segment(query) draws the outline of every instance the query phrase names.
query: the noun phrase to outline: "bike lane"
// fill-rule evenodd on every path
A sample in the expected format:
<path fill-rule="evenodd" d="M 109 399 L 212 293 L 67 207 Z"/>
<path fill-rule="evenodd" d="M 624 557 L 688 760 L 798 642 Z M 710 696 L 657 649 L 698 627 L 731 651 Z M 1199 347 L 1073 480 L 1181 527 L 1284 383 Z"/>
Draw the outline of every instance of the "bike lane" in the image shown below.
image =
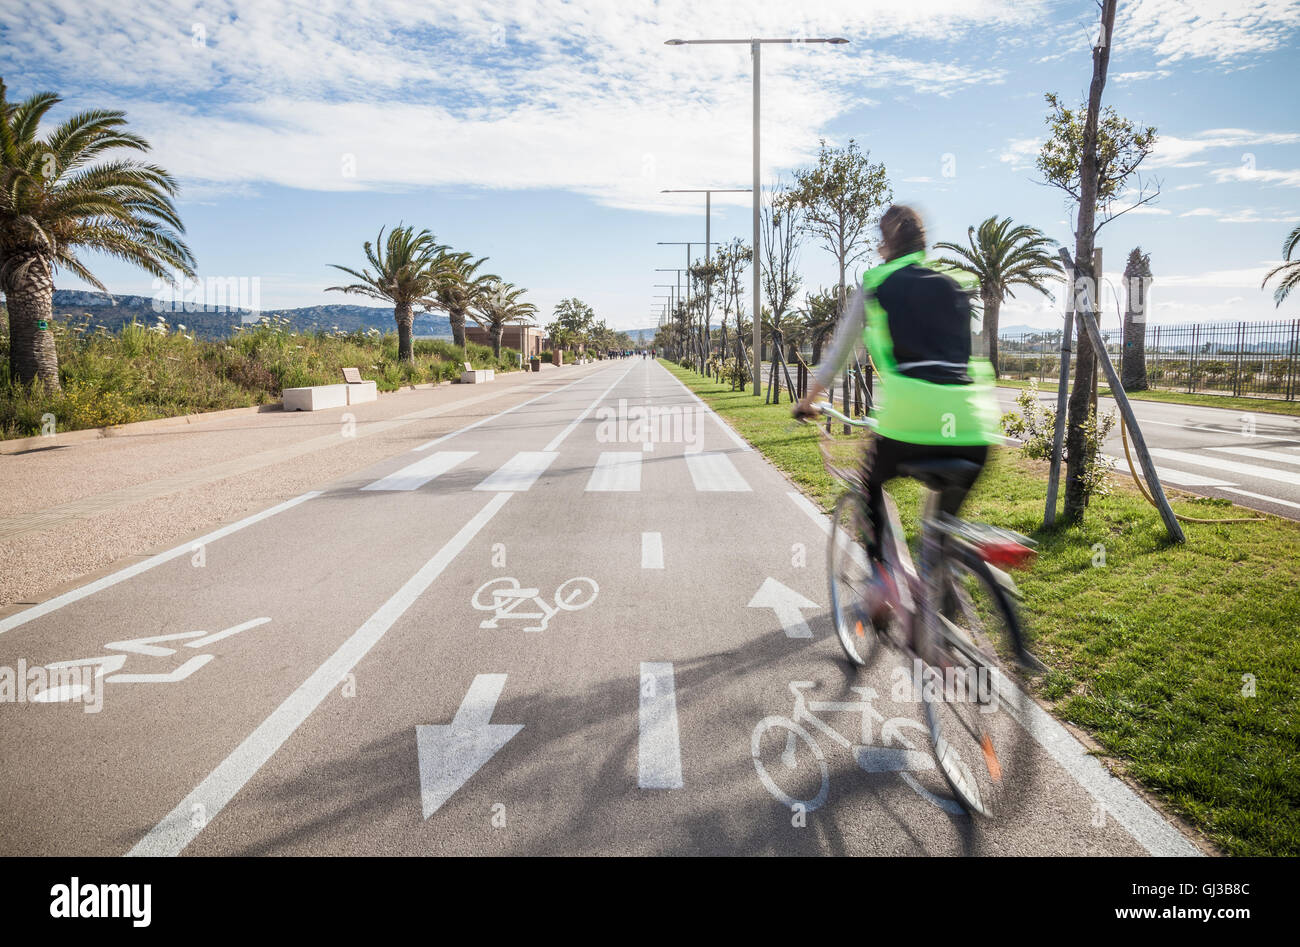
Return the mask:
<path fill-rule="evenodd" d="M 1043 853 L 1138 854 L 1143 850 L 1114 820 L 1096 819 L 1094 801 L 1074 778 L 1039 753 L 1020 816 L 991 830 L 946 811 L 891 772 L 863 773 L 849 747 L 817 730 L 830 778 L 826 804 L 802 814 L 772 798 L 753 763 L 753 734 L 762 719 L 791 713 L 791 681 L 809 681 L 808 699 L 862 704 L 857 687 L 875 687 L 872 707 L 885 718 L 923 719 L 920 704 L 891 702 L 891 660 L 860 676 L 846 668 L 826 614 L 825 535 L 777 472 L 705 418 L 703 454 L 722 454 L 749 489 L 696 489 L 739 482 L 714 460 L 692 468 L 682 444 L 662 443 L 641 455 L 638 478 L 606 470 L 597 482 L 625 489 L 587 490 L 607 453 L 632 454 L 635 443 L 601 440 L 595 412 L 577 426 L 533 488 L 513 497 L 359 663 L 353 693 L 332 692 L 185 850 L 186 854 L 587 854 L 816 853 L 881 854 Z M 644 363 L 612 389 L 604 401 L 689 406 L 693 401 L 662 368 Z M 474 607 L 517 583 L 551 604 L 529 619 Z M 554 607 L 556 591 L 582 577 L 600 588 L 586 607 L 570 611 Z M 821 774 L 806 756 L 795 760 L 792 786 L 812 797 Z M 851 747 L 862 714 L 823 713 L 822 717 Z M 934 769 L 911 774 L 933 798 L 948 794 Z M 925 750 L 920 729 L 899 724 Z"/>
<path fill-rule="evenodd" d="M 7 854 L 122 854 L 299 686 L 308 670 L 320 666 L 377 607 L 461 531 L 473 514 L 464 494 L 509 459 L 522 439 L 516 434 L 506 443 L 476 442 L 439 488 L 421 493 L 366 491 L 359 489 L 419 456 L 409 451 L 336 482 L 247 526 L 189 550 L 123 582 L 99 581 L 95 592 L 26 621 L 12 615 L 0 640 L 0 668 L 17 669 L 85 659 L 108 660 L 101 678 L 83 677 L 103 694 L 102 710 L 86 714 L 83 702 L 0 702 L 0 850 Z M 538 432 L 570 421 L 606 384 L 601 369 L 551 388 L 548 398 L 507 412 L 503 421 L 535 411 Z M 190 813 L 197 822 L 209 817 L 202 806 Z"/>

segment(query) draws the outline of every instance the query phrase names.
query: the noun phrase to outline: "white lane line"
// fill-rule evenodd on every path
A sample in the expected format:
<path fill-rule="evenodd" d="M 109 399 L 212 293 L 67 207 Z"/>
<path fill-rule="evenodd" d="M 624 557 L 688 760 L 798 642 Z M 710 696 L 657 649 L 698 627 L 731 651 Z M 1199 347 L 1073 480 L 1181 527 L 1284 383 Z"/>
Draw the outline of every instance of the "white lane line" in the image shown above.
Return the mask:
<path fill-rule="evenodd" d="M 1300 503 L 1274 497 L 1259 494 L 1233 487 L 1223 487 L 1225 491 L 1267 502 L 1281 505 L 1297 509 L 1300 509 Z"/>
<path fill-rule="evenodd" d="M 670 372 L 665 367 L 663 370 L 671 380 L 680 385 L 687 395 L 701 407 L 705 413 L 712 417 L 725 434 L 743 451 L 750 452 L 754 448 L 746 441 L 729 425 L 724 421 L 700 398 Z"/>
<path fill-rule="evenodd" d="M 1300 465 L 1300 455 L 1261 449 L 1242 447 L 1213 447 L 1208 450 L 1217 451 L 1255 459 Z"/>
<path fill-rule="evenodd" d="M 613 382 L 576 418 L 545 447 L 544 451 L 554 451 L 567 437 L 609 393 L 615 386 L 625 379 L 630 372 L 630 368 Z"/>
<path fill-rule="evenodd" d="M 412 452 L 421 452 L 503 416 L 542 399 L 566 390 L 589 379 L 589 374 L 555 390 L 546 392 L 497 413 L 481 419 L 452 432 L 446 434 L 413 448 Z"/>
<path fill-rule="evenodd" d="M 684 456 L 696 489 L 702 492 L 736 492 L 751 491 L 750 487 L 731 461 L 725 454 L 714 452 L 685 453 Z"/>
<path fill-rule="evenodd" d="M 995 675 L 1001 702 L 1021 725 L 1072 778 L 1152 856 L 1198 856 L 1202 854 L 1198 849 L 1122 781 L 1115 777 L 1058 722 L 1001 673 Z M 799 493 L 791 491 L 787 495 L 825 532 L 830 532 L 829 518 Z"/>
<path fill-rule="evenodd" d="M 1192 487 L 1227 487 L 1234 483 L 1216 478 L 1169 468 L 1156 466 L 1156 472 L 1161 481 L 1166 481 L 1174 485 Z M 1128 473 L 1127 462 L 1121 457 L 1110 455 L 1102 455 L 1114 462 L 1114 469 L 1119 473 Z M 1135 464 L 1138 475 L 1142 476 L 1142 469 Z"/>
<path fill-rule="evenodd" d="M 641 662 L 640 669 L 638 784 L 643 789 L 677 789 L 683 786 L 673 664 L 668 662 Z"/>
<path fill-rule="evenodd" d="M 505 491 L 516 492 L 528 490 L 540 475 L 545 471 L 558 455 L 558 452 L 519 452 L 474 488 L 478 491 L 489 491 L 498 492 Z"/>
<path fill-rule="evenodd" d="M 321 495 L 321 491 L 312 491 L 224 527 L 83 586 L 0 620 L 0 633 L 5 632 L 81 599 L 133 577 L 180 556 L 194 553 L 196 546 L 205 546 L 246 527 L 289 509 L 307 500 Z"/>
<path fill-rule="evenodd" d="M 179 854 L 247 783 L 396 622 L 506 503 L 510 493 L 497 494 L 320 666 L 218 766 L 128 852 L 128 856 L 174 856 Z M 205 812 L 206 819 L 193 819 L 194 811 Z"/>
<path fill-rule="evenodd" d="M 605 451 L 600 454 L 585 489 L 592 492 L 634 492 L 641 490 L 641 464 L 643 452 L 639 451 L 633 452 Z"/>
<path fill-rule="evenodd" d="M 1300 485 L 1300 473 L 1223 460 L 1217 457 L 1208 457 L 1188 452 L 1158 448 L 1152 448 L 1148 451 L 1153 456 L 1168 460 L 1206 467 L 1212 467 L 1219 471 L 1292 485 Z"/>
<path fill-rule="evenodd" d="M 477 453 L 473 451 L 465 452 L 439 451 L 408 465 L 393 473 L 360 488 L 364 491 L 413 491 L 472 457 Z"/>
<path fill-rule="evenodd" d="M 642 532 L 641 567 L 645 569 L 664 569 L 664 556 L 662 534 L 658 532 Z"/>

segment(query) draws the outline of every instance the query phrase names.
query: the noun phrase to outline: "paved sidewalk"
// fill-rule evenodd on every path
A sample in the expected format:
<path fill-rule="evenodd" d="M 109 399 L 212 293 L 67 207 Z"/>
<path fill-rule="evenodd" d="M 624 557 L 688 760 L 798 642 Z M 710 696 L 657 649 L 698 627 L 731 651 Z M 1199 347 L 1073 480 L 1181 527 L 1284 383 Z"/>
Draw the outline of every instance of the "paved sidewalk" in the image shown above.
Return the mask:
<path fill-rule="evenodd" d="M 448 385 L 382 394 L 376 402 L 316 412 L 218 413 L 214 418 L 170 425 L 149 422 L 117 428 L 111 436 L 87 439 L 81 431 L 0 455 L 0 608 L 37 601 L 63 584 L 233 520 L 382 459 L 578 378 L 597 367 L 586 365 L 504 374 L 488 385 Z"/>

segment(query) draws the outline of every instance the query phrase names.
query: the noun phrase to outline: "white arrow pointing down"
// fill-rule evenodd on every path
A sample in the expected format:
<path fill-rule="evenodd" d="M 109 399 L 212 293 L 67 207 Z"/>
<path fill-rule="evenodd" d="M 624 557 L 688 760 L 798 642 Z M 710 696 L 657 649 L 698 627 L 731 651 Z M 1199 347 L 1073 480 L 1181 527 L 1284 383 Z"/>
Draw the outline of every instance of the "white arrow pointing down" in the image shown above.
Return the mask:
<path fill-rule="evenodd" d="M 812 633 L 801 614 L 801 609 L 813 609 L 821 607 L 769 576 L 747 605 L 752 608 L 769 608 L 775 611 L 777 618 L 781 623 L 787 637 L 794 638 L 812 638 Z"/>
<path fill-rule="evenodd" d="M 490 724 L 490 720 L 496 703 L 505 685 L 507 674 L 481 674 L 476 676 L 451 723 L 446 725 L 424 725 L 416 727 L 416 733 L 423 816 L 426 820 L 435 812 L 504 745 L 523 729 L 523 725 Z"/>

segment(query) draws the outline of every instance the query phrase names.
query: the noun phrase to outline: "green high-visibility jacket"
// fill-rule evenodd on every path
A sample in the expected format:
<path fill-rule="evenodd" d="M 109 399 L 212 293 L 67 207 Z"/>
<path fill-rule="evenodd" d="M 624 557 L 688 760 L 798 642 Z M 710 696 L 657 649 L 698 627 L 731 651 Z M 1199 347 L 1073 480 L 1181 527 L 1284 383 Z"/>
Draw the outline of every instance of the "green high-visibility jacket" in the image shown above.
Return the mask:
<path fill-rule="evenodd" d="M 901 374 L 894 356 L 887 315 L 877 300 L 875 290 L 895 271 L 911 264 L 924 265 L 925 252 L 917 252 L 894 259 L 866 272 L 862 284 L 867 303 L 863 339 L 878 374 L 872 412 L 879 435 L 912 444 L 968 446 L 1000 443 L 1000 413 L 993 391 L 995 379 L 991 364 L 987 359 L 972 355 L 967 369 L 973 384 L 939 384 Z"/>

